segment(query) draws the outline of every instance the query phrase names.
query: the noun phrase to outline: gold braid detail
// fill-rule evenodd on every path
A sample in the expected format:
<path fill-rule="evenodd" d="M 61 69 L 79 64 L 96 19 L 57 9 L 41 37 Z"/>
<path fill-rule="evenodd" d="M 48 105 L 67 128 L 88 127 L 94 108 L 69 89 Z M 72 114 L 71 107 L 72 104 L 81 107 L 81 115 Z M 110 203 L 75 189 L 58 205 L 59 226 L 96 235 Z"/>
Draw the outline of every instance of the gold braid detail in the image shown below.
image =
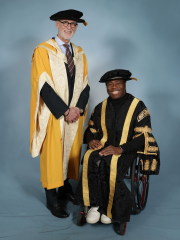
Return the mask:
<path fill-rule="evenodd" d="M 155 171 L 157 166 L 157 160 L 155 159 L 153 159 L 151 166 L 151 171 Z M 144 170 L 147 171 L 148 171 L 150 167 L 150 163 L 149 160 L 146 160 L 145 164 L 144 165 Z M 142 171 L 143 169 L 143 160 L 141 159 L 140 161 L 142 165 Z"/>
<path fill-rule="evenodd" d="M 92 133 L 96 133 L 98 131 L 92 128 L 90 128 L 90 130 Z"/>
<path fill-rule="evenodd" d="M 148 149 L 149 152 L 154 152 L 158 151 L 158 147 L 153 146 L 149 146 Z"/>
<path fill-rule="evenodd" d="M 148 137 L 148 142 L 156 142 L 156 140 L 152 137 Z"/>
<path fill-rule="evenodd" d="M 151 128 L 147 128 L 149 127 L 147 126 L 143 127 L 137 127 L 133 130 L 136 132 L 140 132 L 141 134 L 139 134 L 133 137 L 133 139 L 136 137 L 140 136 L 143 133 L 144 133 L 145 139 L 145 145 L 144 152 L 142 153 L 143 152 L 138 152 L 136 153 L 141 153 L 147 155 L 150 154 L 147 152 L 151 152 L 151 155 L 158 155 L 154 152 L 158 151 L 158 147 L 153 146 L 149 146 L 149 142 L 156 142 L 154 138 L 153 137 L 149 137 L 148 133 L 152 134 L 151 133 Z"/>
<path fill-rule="evenodd" d="M 138 134 L 132 137 L 134 138 L 131 139 L 134 139 L 142 135 L 144 133 L 139 133 L 141 134 Z"/>
<path fill-rule="evenodd" d="M 151 166 L 151 170 L 154 171 L 156 170 L 157 162 L 156 158 L 155 160 L 154 158 Z"/>
<path fill-rule="evenodd" d="M 145 164 L 144 165 L 144 170 L 147 171 L 149 170 L 149 160 L 146 160 Z"/>
<path fill-rule="evenodd" d="M 85 129 L 84 132 L 85 134 L 85 132 L 90 125 L 94 126 L 94 122 L 90 119 L 89 118 L 88 124 Z M 84 134 L 83 137 L 84 139 Z M 94 111 L 94 110 L 93 109 L 93 111 Z M 93 113 L 92 112 L 92 114 L 93 114 Z"/>
<path fill-rule="evenodd" d="M 138 115 L 137 120 L 139 122 L 147 116 L 150 116 L 149 110 L 146 108 Z"/>
<path fill-rule="evenodd" d="M 89 118 L 88 125 L 88 126 L 91 125 L 93 126 L 94 124 L 94 122 L 90 119 Z"/>
<path fill-rule="evenodd" d="M 133 130 L 136 132 L 147 133 L 151 133 L 151 128 L 147 128 L 149 127 L 147 126 L 143 127 L 137 127 Z"/>

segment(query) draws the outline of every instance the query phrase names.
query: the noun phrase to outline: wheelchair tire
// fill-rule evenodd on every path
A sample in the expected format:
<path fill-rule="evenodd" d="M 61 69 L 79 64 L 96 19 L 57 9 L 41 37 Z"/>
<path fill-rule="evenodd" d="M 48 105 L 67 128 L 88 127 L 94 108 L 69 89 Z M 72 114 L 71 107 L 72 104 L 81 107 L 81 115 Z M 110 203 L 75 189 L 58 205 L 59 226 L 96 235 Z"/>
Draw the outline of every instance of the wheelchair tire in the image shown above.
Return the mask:
<path fill-rule="evenodd" d="M 85 222 L 85 213 L 83 212 L 79 212 L 77 222 L 78 227 L 79 226 L 83 226 Z"/>
<path fill-rule="evenodd" d="M 121 223 L 120 221 L 120 229 L 118 230 L 120 230 L 119 234 L 122 235 L 124 235 L 126 231 L 127 223 L 128 222 L 126 222 Z"/>
<path fill-rule="evenodd" d="M 149 175 L 144 175 L 140 173 L 140 160 L 137 167 L 137 175 L 136 173 L 137 179 L 136 178 L 137 188 L 137 196 L 138 206 L 142 212 L 143 209 L 144 210 L 145 207 L 147 202 L 149 187 Z"/>
<path fill-rule="evenodd" d="M 141 211 L 141 210 L 138 205 L 137 196 L 137 186 L 136 182 L 137 168 L 136 164 L 137 160 L 138 159 L 135 159 L 131 167 L 131 173 L 130 171 L 131 181 L 131 195 L 133 199 L 133 208 L 131 213 L 135 215 L 140 213 Z"/>
<path fill-rule="evenodd" d="M 134 161 L 131 167 L 131 192 L 133 199 L 133 209 L 132 214 L 139 214 L 145 208 L 147 201 L 148 194 L 149 188 L 149 175 L 144 175 L 140 173 L 140 162 L 139 160 L 137 165 L 137 160 L 134 160 Z"/>

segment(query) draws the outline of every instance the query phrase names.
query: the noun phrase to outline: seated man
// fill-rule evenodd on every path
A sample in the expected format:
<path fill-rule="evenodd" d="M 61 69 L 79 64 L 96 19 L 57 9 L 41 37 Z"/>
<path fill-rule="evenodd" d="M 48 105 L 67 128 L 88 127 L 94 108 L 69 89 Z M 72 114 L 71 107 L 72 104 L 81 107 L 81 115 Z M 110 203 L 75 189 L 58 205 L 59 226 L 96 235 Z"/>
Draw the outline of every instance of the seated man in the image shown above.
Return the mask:
<path fill-rule="evenodd" d="M 105 82 L 109 96 L 107 99 L 97 105 L 93 111 L 87 127 L 84 134 L 84 143 L 88 143 L 88 149 L 83 158 L 83 165 L 82 176 L 78 184 L 75 195 L 74 204 L 79 205 L 90 206 L 86 219 L 87 222 L 93 224 L 100 220 L 103 223 L 107 224 L 112 222 L 112 218 L 115 221 L 126 222 L 130 221 L 130 215 L 132 208 L 132 198 L 129 190 L 123 180 L 129 168 L 138 154 L 141 164 L 141 173 L 157 175 L 159 172 L 160 163 L 159 156 L 159 150 L 156 142 L 151 132 L 150 114 L 144 103 L 130 94 L 126 92 L 126 81 L 136 78 L 131 78 L 131 73 L 127 70 L 119 69 L 107 72 L 101 77 L 100 82 Z"/>

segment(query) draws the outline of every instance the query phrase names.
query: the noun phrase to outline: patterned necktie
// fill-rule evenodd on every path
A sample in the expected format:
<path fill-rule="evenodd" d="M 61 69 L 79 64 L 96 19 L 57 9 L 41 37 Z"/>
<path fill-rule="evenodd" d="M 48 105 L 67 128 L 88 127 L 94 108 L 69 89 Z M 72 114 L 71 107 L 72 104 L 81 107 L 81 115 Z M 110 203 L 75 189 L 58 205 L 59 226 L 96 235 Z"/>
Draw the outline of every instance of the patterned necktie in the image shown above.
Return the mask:
<path fill-rule="evenodd" d="M 63 44 L 64 47 L 66 47 L 66 52 L 67 60 L 68 68 L 72 79 L 74 67 L 74 61 L 71 53 L 69 49 L 69 45 L 67 44 Z"/>

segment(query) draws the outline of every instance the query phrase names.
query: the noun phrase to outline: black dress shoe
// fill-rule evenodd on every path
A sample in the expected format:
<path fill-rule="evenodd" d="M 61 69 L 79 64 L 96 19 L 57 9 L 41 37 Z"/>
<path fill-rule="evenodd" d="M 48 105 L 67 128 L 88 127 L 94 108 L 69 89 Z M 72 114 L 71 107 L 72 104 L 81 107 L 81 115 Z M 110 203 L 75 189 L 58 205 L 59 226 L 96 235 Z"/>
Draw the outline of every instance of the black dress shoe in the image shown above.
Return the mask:
<path fill-rule="evenodd" d="M 65 218 L 69 217 L 69 214 L 64 210 L 62 206 L 61 207 L 58 203 L 56 204 L 47 204 L 47 208 L 51 211 L 52 215 L 54 215 L 56 217 L 61 218 Z"/>

